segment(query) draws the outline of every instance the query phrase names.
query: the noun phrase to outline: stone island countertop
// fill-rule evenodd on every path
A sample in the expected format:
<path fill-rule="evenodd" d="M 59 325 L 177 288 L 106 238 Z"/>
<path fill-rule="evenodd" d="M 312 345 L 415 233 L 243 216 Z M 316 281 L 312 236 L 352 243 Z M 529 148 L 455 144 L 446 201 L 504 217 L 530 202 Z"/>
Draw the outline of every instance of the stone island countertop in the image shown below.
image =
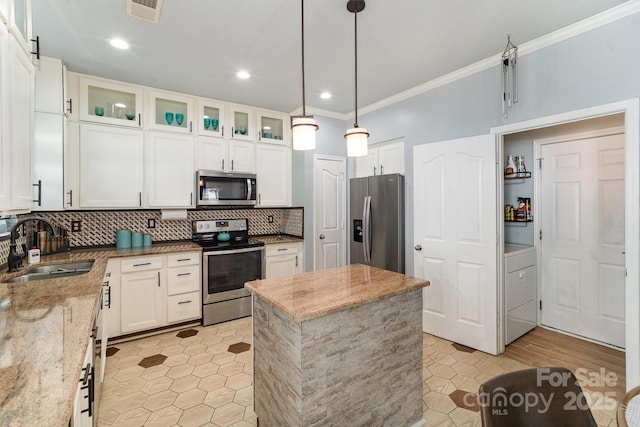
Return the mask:
<path fill-rule="evenodd" d="M 65 253 L 43 256 L 40 265 L 93 260 L 94 264 L 88 274 L 27 282 L 5 283 L 9 279 L 23 274 L 31 266 L 27 264 L 17 273 L 0 273 L 0 424 L 8 426 L 67 426 L 71 415 L 74 396 L 99 299 L 106 265 L 109 258 L 193 251 L 200 251 L 201 247 L 190 242 L 155 243 L 150 247 L 137 250 L 117 250 L 113 247 L 96 249 L 76 249 Z"/>
<path fill-rule="evenodd" d="M 383 299 L 391 296 L 407 292 L 430 285 L 428 281 L 394 272 L 360 264 L 356 264 L 337 268 L 305 273 L 284 277 L 247 282 L 244 286 L 281 311 L 295 321 L 309 320 L 351 307 Z"/>

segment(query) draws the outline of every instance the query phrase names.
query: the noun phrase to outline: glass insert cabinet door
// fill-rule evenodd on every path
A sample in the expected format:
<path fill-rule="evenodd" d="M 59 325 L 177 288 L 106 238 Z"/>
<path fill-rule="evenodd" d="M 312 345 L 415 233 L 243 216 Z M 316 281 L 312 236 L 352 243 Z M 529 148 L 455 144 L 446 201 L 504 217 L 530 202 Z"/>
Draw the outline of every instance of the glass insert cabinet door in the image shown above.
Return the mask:
<path fill-rule="evenodd" d="M 153 129 L 183 133 L 193 133 L 193 102 L 191 98 L 181 96 L 178 94 L 150 91 L 150 110 L 151 122 L 148 126 Z"/>
<path fill-rule="evenodd" d="M 279 114 L 272 112 L 258 112 L 258 141 L 283 144 L 287 143 L 289 132 L 289 116 L 284 114 Z"/>
<path fill-rule="evenodd" d="M 230 116 L 232 123 L 232 129 L 229 137 L 233 139 L 249 141 L 254 141 L 258 138 L 254 133 L 254 114 L 253 110 L 239 106 L 230 106 Z"/>
<path fill-rule="evenodd" d="M 225 137 L 224 104 L 201 99 L 198 103 L 199 122 L 198 127 L 199 135 L 203 135 L 215 137 Z"/>
<path fill-rule="evenodd" d="M 80 120 L 132 127 L 142 127 L 142 89 L 135 86 L 81 77 L 79 81 L 80 89 Z"/>

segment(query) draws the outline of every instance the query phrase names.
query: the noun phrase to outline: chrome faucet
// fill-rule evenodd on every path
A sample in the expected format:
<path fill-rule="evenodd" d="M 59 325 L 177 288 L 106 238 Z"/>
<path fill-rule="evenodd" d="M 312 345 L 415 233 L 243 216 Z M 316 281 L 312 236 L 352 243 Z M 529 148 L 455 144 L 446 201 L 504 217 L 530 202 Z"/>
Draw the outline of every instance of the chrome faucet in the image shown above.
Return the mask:
<path fill-rule="evenodd" d="M 41 222 L 45 224 L 50 228 L 52 237 L 56 237 L 55 227 L 47 220 L 41 217 L 28 217 L 17 221 L 10 230 L 10 246 L 8 258 L 7 257 L 8 272 L 14 272 L 18 270 L 18 268 L 22 266 L 22 259 L 27 254 L 18 254 L 16 250 L 16 236 L 18 227 L 26 222 L 31 221 L 36 221 Z"/>

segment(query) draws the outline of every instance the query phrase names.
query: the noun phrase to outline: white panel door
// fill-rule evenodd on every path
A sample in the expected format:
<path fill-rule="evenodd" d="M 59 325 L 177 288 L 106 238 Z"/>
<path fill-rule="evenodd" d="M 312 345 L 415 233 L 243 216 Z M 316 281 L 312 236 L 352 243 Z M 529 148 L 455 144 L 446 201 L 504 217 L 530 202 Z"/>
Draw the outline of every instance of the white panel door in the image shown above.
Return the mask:
<path fill-rule="evenodd" d="M 314 164 L 314 194 L 315 260 L 314 269 L 317 270 L 334 268 L 344 266 L 346 262 L 346 234 L 345 225 L 346 211 L 345 207 L 346 203 L 345 193 L 346 189 L 346 162 L 344 158 L 338 158 L 316 157 Z"/>
<path fill-rule="evenodd" d="M 497 354 L 498 346 L 497 298 L 496 177 L 495 142 L 489 134 L 466 138 L 414 146 L 414 275 L 429 280 L 431 284 L 423 290 L 423 331 L 492 354 Z"/>
<path fill-rule="evenodd" d="M 624 136 L 613 135 L 560 143 L 542 145 L 541 199 L 542 227 L 541 255 L 542 263 L 542 324 L 624 348 L 625 318 L 625 269 Z"/>

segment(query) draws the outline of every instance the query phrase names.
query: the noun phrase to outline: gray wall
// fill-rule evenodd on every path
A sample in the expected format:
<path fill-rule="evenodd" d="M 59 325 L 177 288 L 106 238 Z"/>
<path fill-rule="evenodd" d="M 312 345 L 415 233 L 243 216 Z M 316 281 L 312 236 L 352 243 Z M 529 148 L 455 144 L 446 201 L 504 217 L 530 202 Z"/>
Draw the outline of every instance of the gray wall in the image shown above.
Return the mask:
<path fill-rule="evenodd" d="M 498 62 L 495 67 L 364 115 L 360 113 L 359 124 L 370 131 L 370 144 L 400 137 L 405 138 L 406 212 L 406 270 L 410 275 L 413 271 L 413 146 L 445 140 L 489 133 L 490 128 L 637 97 L 640 93 L 640 34 L 640 16 L 634 15 L 609 24 L 535 52 L 519 57 L 519 102 L 510 109 L 508 120 L 503 117 L 501 108 L 501 71 Z M 294 204 L 305 206 L 305 230 L 306 270 L 312 269 L 313 196 L 312 192 L 313 152 L 294 153 Z M 346 156 L 343 137 L 344 131 L 352 125 L 352 120 L 341 121 L 315 116 L 321 128 L 318 133 L 318 153 Z M 496 53 L 503 47 L 496 45 Z M 348 169 L 352 172 L 352 159 Z"/>

